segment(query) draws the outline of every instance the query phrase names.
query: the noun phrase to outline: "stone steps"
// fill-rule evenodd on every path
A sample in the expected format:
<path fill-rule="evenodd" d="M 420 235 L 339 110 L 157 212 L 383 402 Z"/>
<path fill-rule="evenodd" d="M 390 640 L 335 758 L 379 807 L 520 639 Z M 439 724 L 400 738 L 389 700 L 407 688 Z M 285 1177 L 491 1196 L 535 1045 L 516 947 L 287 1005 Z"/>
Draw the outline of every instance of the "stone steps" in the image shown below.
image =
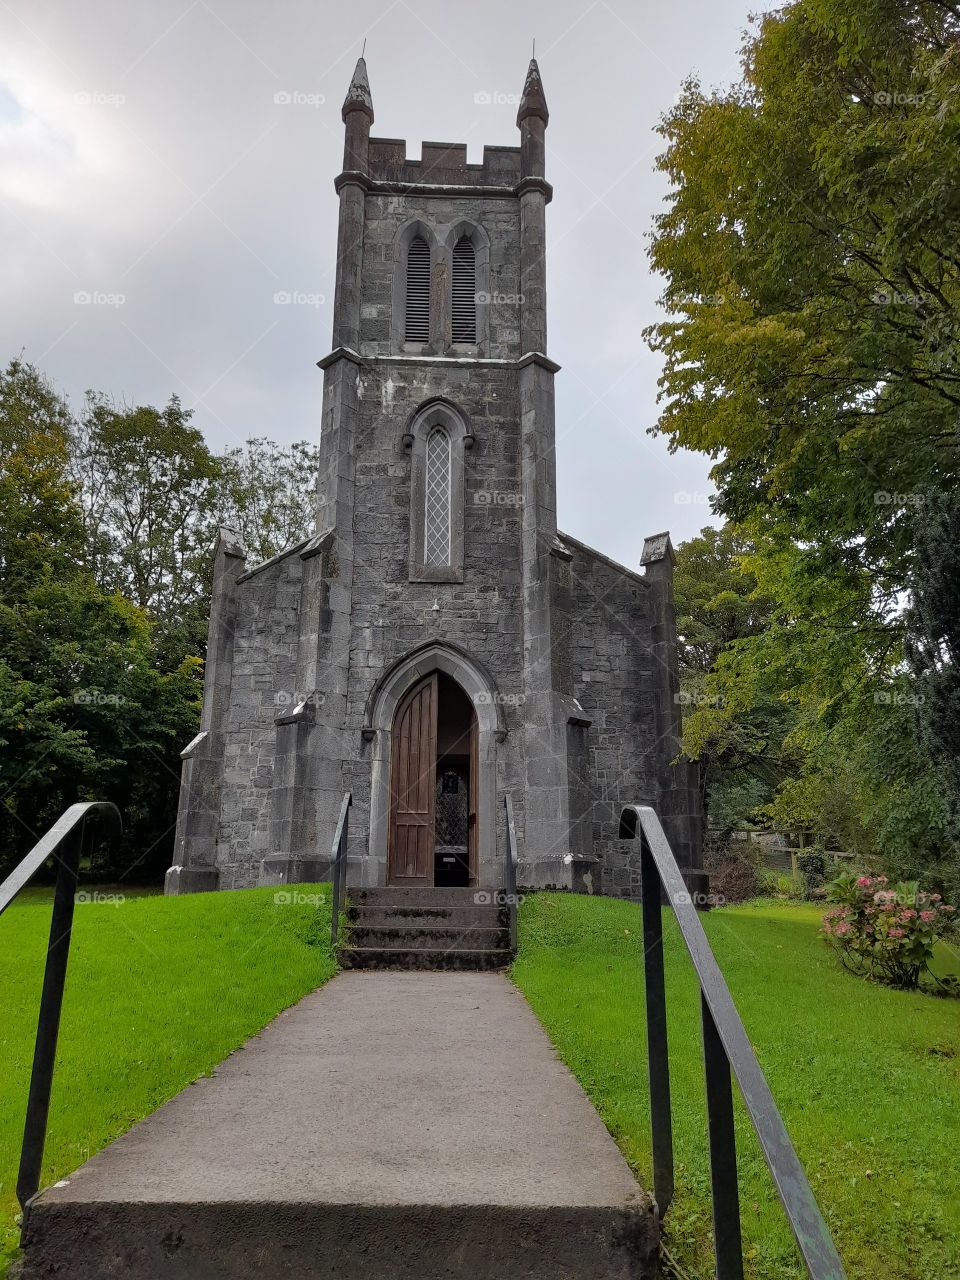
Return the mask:
<path fill-rule="evenodd" d="M 513 958 L 509 943 L 509 912 L 505 906 L 495 904 L 495 894 L 467 888 L 412 889 L 390 887 L 350 890 L 346 926 L 338 954 L 343 969 L 495 970 L 507 967 Z"/>
<path fill-rule="evenodd" d="M 459 926 L 412 923 L 399 925 L 395 922 L 384 925 L 365 922 L 349 925 L 345 940 L 351 947 L 388 949 L 401 948 L 441 951 L 454 950 L 505 950 L 509 948 L 509 930 L 496 926 Z"/>
<path fill-rule="evenodd" d="M 513 953 L 508 949 L 453 949 L 444 951 L 435 949 L 402 947 L 343 947 L 340 953 L 341 968 L 352 970 L 366 969 L 440 970 L 461 971 L 492 971 L 508 967 L 513 959 Z"/>

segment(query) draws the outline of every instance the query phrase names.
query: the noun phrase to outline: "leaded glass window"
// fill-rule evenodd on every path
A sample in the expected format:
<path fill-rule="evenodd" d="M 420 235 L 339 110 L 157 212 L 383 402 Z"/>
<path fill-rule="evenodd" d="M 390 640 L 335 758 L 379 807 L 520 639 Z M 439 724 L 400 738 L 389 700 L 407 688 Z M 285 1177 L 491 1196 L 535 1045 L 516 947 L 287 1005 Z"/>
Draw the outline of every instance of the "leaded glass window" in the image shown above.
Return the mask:
<path fill-rule="evenodd" d="M 435 428 L 429 436 L 426 444 L 424 557 L 426 565 L 436 567 L 449 565 L 451 557 L 451 439 L 443 428 Z"/>

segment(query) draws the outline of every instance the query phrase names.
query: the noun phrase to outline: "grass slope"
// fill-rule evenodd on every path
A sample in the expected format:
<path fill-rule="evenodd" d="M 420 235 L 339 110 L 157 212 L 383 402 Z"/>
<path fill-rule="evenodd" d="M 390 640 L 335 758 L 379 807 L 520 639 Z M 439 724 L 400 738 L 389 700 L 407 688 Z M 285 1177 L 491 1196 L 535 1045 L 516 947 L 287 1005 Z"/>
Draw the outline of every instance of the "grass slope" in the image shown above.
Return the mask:
<path fill-rule="evenodd" d="M 956 1155 L 960 1124 L 960 1007 L 957 1002 L 882 988 L 844 973 L 817 934 L 820 912 L 810 907 L 761 904 L 715 911 L 703 918 L 706 931 L 852 1280 L 940 1280 L 960 1276 L 960 1168 Z M 520 952 L 512 974 L 642 1180 L 651 1185 L 640 910 L 636 905 L 607 899 L 538 893 L 521 910 Z M 696 983 L 673 917 L 668 911 L 664 921 L 678 1194 L 667 1218 L 667 1242 L 691 1278 L 712 1278 L 703 1073 Z M 738 1098 L 737 1136 L 741 1175 L 741 1210 L 749 1276 L 768 1280 L 805 1275 L 760 1150 Z M 937 962 L 946 971 L 954 962 L 944 948 Z"/>
<path fill-rule="evenodd" d="M 132 897 L 119 904 L 77 905 L 43 1172 L 44 1186 L 63 1176 L 218 1063 L 284 1009 L 331 976 L 335 968 L 329 948 L 330 905 L 316 905 L 317 885 L 285 890 L 287 901 L 277 903 L 273 889 L 179 897 Z M 0 1239 L 0 1275 L 17 1245 L 15 1185 L 43 967 L 50 921 L 50 895 L 28 894 L 0 919 Z"/>

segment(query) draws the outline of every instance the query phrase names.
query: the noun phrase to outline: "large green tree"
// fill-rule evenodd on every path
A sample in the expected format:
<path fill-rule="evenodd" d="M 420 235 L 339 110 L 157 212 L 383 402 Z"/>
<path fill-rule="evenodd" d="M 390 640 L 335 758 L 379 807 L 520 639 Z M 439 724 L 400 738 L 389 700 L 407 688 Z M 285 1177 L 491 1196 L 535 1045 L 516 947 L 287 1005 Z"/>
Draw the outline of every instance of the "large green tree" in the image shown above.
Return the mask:
<path fill-rule="evenodd" d="M 285 448 L 260 439 L 220 456 L 212 453 L 176 397 L 163 408 L 117 406 L 100 395 L 89 395 L 80 421 L 37 369 L 15 360 L 0 375 L 0 867 L 17 859 L 70 802 L 85 798 L 112 798 L 123 811 L 126 830 L 121 853 L 100 872 L 152 879 L 169 864 L 180 772 L 179 751 L 197 730 L 213 549 L 217 525 L 225 521 L 240 528 L 256 561 L 311 533 L 316 451 L 303 443 Z"/>
<path fill-rule="evenodd" d="M 750 568 L 777 606 L 770 627 L 723 654 L 717 665 L 729 722 L 755 698 L 774 696 L 791 706 L 796 721 L 787 740 L 804 763 L 780 797 L 780 817 L 817 813 L 853 838 L 879 842 L 883 853 L 905 865 L 940 865 L 947 847 L 936 762 L 911 727 L 919 694 L 904 661 L 905 601 L 918 587 L 922 513 L 931 493 L 953 493 L 960 478 L 960 363 L 960 148 L 960 7 L 931 0 L 799 0 L 761 18 L 745 46 L 742 81 L 730 90 L 706 96 L 692 81 L 662 125 L 667 146 L 659 164 L 673 184 L 669 206 L 657 222 L 651 257 L 665 278 L 666 319 L 648 333 L 664 360 L 662 429 L 672 444 L 712 455 L 719 508 L 757 547 Z"/>
<path fill-rule="evenodd" d="M 200 687 L 196 659 L 165 665 L 156 646 L 155 625 L 146 611 L 97 582 L 88 559 L 88 540 L 70 464 L 74 425 L 67 405 L 34 367 L 15 360 L 0 374 L 0 816 L 0 865 L 8 865 L 27 850 L 68 804 L 83 798 L 112 798 L 124 809 L 126 840 L 117 866 L 145 878 L 161 869 L 169 854 L 178 772 L 178 753 L 197 721 Z"/>

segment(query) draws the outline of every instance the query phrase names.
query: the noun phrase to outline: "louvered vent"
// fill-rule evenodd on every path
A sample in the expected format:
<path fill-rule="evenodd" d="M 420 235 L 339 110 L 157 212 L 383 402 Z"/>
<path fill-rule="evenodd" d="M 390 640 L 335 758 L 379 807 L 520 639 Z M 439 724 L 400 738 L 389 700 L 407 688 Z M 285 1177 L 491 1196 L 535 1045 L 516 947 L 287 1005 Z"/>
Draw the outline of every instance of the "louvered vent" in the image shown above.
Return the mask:
<path fill-rule="evenodd" d="M 476 308 L 476 270 L 474 245 L 467 237 L 463 237 L 455 244 L 453 256 L 452 297 L 452 338 L 454 343 L 475 343 L 477 339 Z"/>
<path fill-rule="evenodd" d="M 428 244 L 418 235 L 410 243 L 407 258 L 405 334 L 406 341 L 425 343 L 429 341 L 430 317 L 430 252 Z"/>

